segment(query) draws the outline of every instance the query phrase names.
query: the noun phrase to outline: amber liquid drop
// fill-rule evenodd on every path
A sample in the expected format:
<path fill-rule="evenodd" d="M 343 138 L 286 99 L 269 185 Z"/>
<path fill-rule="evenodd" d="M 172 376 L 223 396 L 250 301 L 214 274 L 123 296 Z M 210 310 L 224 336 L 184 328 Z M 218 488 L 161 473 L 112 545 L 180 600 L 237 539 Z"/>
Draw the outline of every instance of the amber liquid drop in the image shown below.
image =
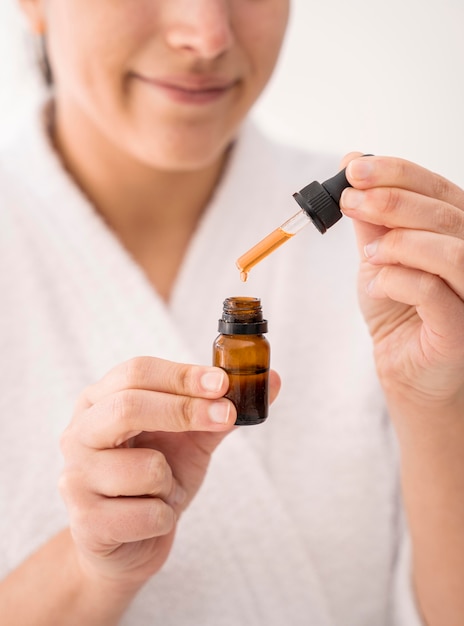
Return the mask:
<path fill-rule="evenodd" d="M 249 273 L 252 268 L 284 243 L 294 236 L 286 232 L 279 227 L 273 231 L 266 237 L 237 259 L 236 264 L 237 267 L 240 271 L 240 277 L 243 282 L 246 282 Z"/>

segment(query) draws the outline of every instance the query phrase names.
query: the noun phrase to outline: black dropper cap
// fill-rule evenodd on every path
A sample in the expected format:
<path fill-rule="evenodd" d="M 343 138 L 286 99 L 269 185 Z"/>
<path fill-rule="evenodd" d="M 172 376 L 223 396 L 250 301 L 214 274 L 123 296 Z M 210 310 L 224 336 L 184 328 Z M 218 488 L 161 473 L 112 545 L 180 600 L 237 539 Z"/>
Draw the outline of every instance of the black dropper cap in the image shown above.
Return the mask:
<path fill-rule="evenodd" d="M 339 206 L 341 195 L 344 189 L 351 186 L 346 177 L 346 168 L 321 184 L 316 180 L 292 195 L 297 202 L 310 218 L 316 227 L 321 233 L 325 233 L 327 229 L 334 225 L 342 216 Z M 369 153 L 362 156 L 372 156 Z"/>
<path fill-rule="evenodd" d="M 346 177 L 345 172 L 345 168 L 334 176 L 322 183 L 315 181 L 306 186 L 299 191 L 293 194 L 293 196 L 297 202 L 310 218 L 316 227 L 321 233 L 325 233 L 327 229 L 334 225 L 342 216 L 339 206 L 342 191 L 347 187 L 351 186 Z"/>

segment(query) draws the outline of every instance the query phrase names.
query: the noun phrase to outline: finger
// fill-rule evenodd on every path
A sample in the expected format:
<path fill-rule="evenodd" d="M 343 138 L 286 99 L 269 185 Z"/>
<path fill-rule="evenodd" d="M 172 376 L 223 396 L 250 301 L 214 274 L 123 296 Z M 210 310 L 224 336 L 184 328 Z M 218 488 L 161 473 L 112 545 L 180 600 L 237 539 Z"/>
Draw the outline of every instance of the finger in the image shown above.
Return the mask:
<path fill-rule="evenodd" d="M 352 159 L 347 165 L 346 174 L 348 180 L 353 187 L 360 189 L 367 189 L 375 187 L 395 187 L 411 191 L 446 202 L 464 210 L 464 191 L 460 188 L 443 177 L 407 160 L 390 157 L 375 156 Z"/>
<path fill-rule="evenodd" d="M 439 277 L 419 270 L 394 266 L 386 266 L 381 269 L 374 280 L 369 283 L 367 290 L 370 296 L 376 298 L 383 298 L 387 297 L 394 301 L 415 307 L 427 330 L 423 333 L 424 338 L 429 338 L 429 343 L 435 343 L 435 356 L 442 354 L 461 356 L 464 339 L 464 303 Z"/>
<path fill-rule="evenodd" d="M 356 151 L 354 151 L 345 155 L 342 160 L 340 165 L 340 169 L 346 168 L 349 162 L 357 158 L 362 157 L 364 153 Z"/>
<path fill-rule="evenodd" d="M 68 432 L 63 435 L 62 446 L 66 449 L 66 439 L 72 440 L 76 437 L 84 445 L 90 448 L 99 449 L 118 447 L 128 440 L 144 431 L 149 432 L 225 431 L 235 423 L 236 412 L 232 403 L 224 398 L 213 400 L 135 389 L 127 389 L 105 397 L 85 411 L 71 426 Z"/>
<path fill-rule="evenodd" d="M 210 367 L 178 363 L 152 357 L 136 357 L 116 366 L 97 383 L 88 387 L 81 398 L 78 410 L 86 408 L 91 405 L 96 403 L 104 397 L 125 389 L 143 389 L 180 395 L 210 398 L 219 398 L 226 393 L 228 386 L 228 380 L 224 371 L 217 367 Z"/>
<path fill-rule="evenodd" d="M 161 452 L 147 448 L 118 448 L 113 450 L 103 450 L 93 454 L 86 460 L 84 472 L 80 471 L 75 480 L 79 480 L 86 484 L 91 492 L 108 497 L 131 496 L 155 496 L 167 501 L 170 497 L 174 497 L 175 484 L 171 469 L 164 456 Z M 67 470 L 71 473 L 73 468 L 71 467 Z"/>
<path fill-rule="evenodd" d="M 145 540 L 166 535 L 173 529 L 176 522 L 176 515 L 173 508 L 158 498 L 113 498 L 93 497 L 92 506 L 85 508 L 85 514 L 75 506 L 68 507 L 70 518 L 70 523 L 73 535 L 78 541 L 94 546 L 98 544 L 102 552 L 105 548 L 109 550 L 121 544 Z"/>
<path fill-rule="evenodd" d="M 280 391 L 281 387 L 281 379 L 277 372 L 273 370 L 270 370 L 269 375 L 269 403 L 272 404 L 277 397 Z"/>
<path fill-rule="evenodd" d="M 371 264 L 398 264 L 421 270 L 441 277 L 460 298 L 464 300 L 464 274 L 462 270 L 464 266 L 464 241 L 455 237 L 445 236 L 422 231 L 415 231 L 408 229 L 394 229 L 379 239 L 371 242 L 365 246 L 365 254 Z"/>
<path fill-rule="evenodd" d="M 362 190 L 351 188 L 344 189 L 341 198 L 341 207 L 343 212 L 350 217 L 370 224 L 392 228 L 398 227 L 425 230 L 464 238 L 464 212 L 451 204 L 424 196 L 417 193 L 396 188 L 380 187 L 372 189 Z"/>
<path fill-rule="evenodd" d="M 354 214 L 350 214 L 348 206 L 344 211 L 343 198 L 343 192 L 340 201 L 340 207 L 343 213 L 352 218 L 355 230 L 360 255 L 362 255 L 365 244 L 369 241 L 371 241 L 383 235 L 387 230 L 382 226 L 378 226 L 365 222 L 361 222 Z M 346 168 L 351 161 L 361 158 L 367 158 L 366 153 L 356 152 L 350 152 L 342 159 L 341 168 Z"/>

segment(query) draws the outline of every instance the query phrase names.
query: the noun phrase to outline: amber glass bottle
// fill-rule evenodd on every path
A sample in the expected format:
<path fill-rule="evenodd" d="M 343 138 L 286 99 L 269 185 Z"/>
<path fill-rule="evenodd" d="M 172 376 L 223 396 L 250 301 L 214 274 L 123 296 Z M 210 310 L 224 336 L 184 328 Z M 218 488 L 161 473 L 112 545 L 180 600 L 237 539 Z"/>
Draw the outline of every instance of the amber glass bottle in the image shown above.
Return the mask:
<path fill-rule="evenodd" d="M 229 389 L 226 395 L 234 404 L 237 410 L 236 425 L 249 425 L 262 423 L 268 417 L 268 388 L 270 357 L 270 344 L 262 334 L 267 332 L 267 320 L 263 319 L 261 303 L 260 298 L 244 297 L 231 297 L 224 300 L 222 317 L 219 321 L 218 328 L 220 334 L 213 343 L 213 365 L 221 367 L 227 372 L 229 379 Z"/>

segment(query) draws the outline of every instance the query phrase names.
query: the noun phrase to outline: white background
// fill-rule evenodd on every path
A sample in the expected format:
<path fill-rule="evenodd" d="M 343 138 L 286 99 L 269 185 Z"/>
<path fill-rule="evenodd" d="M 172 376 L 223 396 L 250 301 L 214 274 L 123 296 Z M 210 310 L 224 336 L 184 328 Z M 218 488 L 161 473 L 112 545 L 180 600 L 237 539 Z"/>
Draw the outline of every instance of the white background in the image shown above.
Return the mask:
<path fill-rule="evenodd" d="M 396 155 L 417 161 L 464 186 L 464 166 L 461 147 L 464 141 L 464 0 L 306 0 L 293 0 L 291 21 L 282 56 L 275 75 L 255 110 L 260 121 L 276 135 L 285 137 L 302 146 L 342 154 L 350 150 Z M 22 111 L 29 106 L 38 88 L 32 65 L 33 53 L 13 0 L 0 0 L 0 138 L 10 133 Z"/>

